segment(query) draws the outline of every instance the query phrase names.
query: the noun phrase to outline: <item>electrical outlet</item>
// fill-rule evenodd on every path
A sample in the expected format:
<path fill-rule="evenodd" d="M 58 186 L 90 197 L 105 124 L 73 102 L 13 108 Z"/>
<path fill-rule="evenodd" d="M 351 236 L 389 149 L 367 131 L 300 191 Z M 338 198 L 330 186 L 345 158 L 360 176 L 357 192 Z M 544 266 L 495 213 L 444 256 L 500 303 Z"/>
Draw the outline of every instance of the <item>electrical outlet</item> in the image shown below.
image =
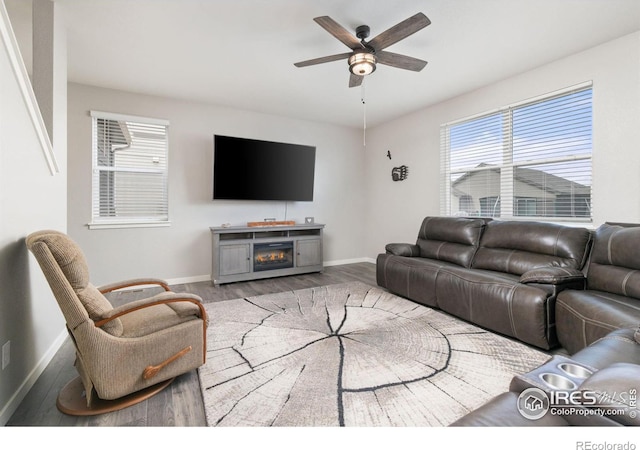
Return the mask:
<path fill-rule="evenodd" d="M 9 365 L 10 361 L 10 341 L 7 341 L 2 347 L 2 370 L 3 370 Z"/>

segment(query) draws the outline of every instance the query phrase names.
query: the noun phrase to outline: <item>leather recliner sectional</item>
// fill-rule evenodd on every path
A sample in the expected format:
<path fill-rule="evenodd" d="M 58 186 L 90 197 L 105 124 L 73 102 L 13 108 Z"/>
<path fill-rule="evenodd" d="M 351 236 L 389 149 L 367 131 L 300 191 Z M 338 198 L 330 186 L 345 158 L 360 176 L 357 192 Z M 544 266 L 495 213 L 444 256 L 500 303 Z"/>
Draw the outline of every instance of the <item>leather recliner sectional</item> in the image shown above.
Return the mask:
<path fill-rule="evenodd" d="M 544 364 L 528 373 L 514 377 L 508 391 L 497 396 L 477 409 L 467 414 L 450 425 L 455 427 L 486 426 L 640 426 L 640 416 L 638 384 L 640 377 L 640 335 L 638 328 L 614 330 L 568 358 L 556 355 L 552 357 Z M 551 399 L 553 391 L 560 391 L 565 394 L 560 402 L 556 393 L 555 405 L 548 405 L 544 413 L 534 417 L 522 413 L 522 400 L 530 388 L 537 388 Z M 560 385 L 554 384 L 554 380 L 560 380 Z"/>
<path fill-rule="evenodd" d="M 541 419 L 533 421 L 516 412 L 518 396 L 529 387 L 537 387 L 544 391 L 605 391 L 612 388 L 633 390 L 640 376 L 640 335 L 636 332 L 640 320 L 640 225 L 605 223 L 594 232 L 586 229 L 540 222 L 501 221 L 479 218 L 427 217 L 423 221 L 415 244 L 401 243 L 386 244 L 386 252 L 377 257 L 377 283 L 392 292 L 428 306 L 437 308 L 485 328 L 547 350 L 560 346 L 570 355 L 565 357 L 559 351 L 543 365 L 530 373 L 515 377 L 509 390 L 458 421 L 453 425 L 597 425 L 636 424 L 640 411 L 628 412 L 636 406 L 614 404 L 611 408 L 626 408 L 625 413 L 618 416 L 579 412 L 559 416 L 547 415 Z M 553 386 L 544 376 L 559 380 L 569 379 L 569 385 Z M 562 367 L 572 367 L 581 372 L 580 376 L 564 371 Z"/>
<path fill-rule="evenodd" d="M 544 349 L 550 349 L 558 345 L 555 327 L 555 300 L 559 292 L 569 288 L 584 289 L 585 277 L 581 270 L 586 262 L 591 242 L 590 230 L 538 222 L 494 221 L 477 218 L 427 217 L 423 221 L 415 244 L 387 244 L 385 253 L 377 256 L 377 283 L 390 291 L 425 305 L 438 308 L 451 314 L 486 328 Z"/>
<path fill-rule="evenodd" d="M 556 307 L 556 326 L 561 346 L 572 354 L 603 337 L 612 331 L 620 328 L 637 326 L 640 322 L 640 226 L 632 224 L 619 224 L 605 223 L 595 231 L 593 248 L 589 263 L 585 270 L 586 276 L 586 289 L 563 292 L 558 297 Z"/>

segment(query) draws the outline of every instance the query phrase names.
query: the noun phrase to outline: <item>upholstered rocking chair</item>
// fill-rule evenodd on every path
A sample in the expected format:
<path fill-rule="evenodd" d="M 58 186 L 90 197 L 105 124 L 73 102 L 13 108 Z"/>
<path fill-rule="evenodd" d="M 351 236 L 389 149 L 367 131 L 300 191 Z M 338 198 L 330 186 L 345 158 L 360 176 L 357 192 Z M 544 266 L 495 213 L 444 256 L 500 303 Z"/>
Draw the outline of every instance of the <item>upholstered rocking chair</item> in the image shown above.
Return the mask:
<path fill-rule="evenodd" d="M 118 410 L 149 398 L 168 386 L 175 377 L 203 365 L 206 357 L 206 335 L 208 319 L 200 298 L 196 295 L 171 292 L 166 282 L 156 279 L 136 279 L 97 288 L 90 283 L 87 263 L 79 246 L 65 234 L 47 230 L 33 233 L 26 238 L 26 245 L 38 262 L 51 288 L 66 321 L 66 326 L 76 350 L 75 365 L 79 375 L 62 389 L 57 400 L 58 410 L 71 415 L 93 415 Z M 164 292 L 143 300 L 137 300 L 114 308 L 104 294 L 123 288 L 144 285 L 157 285 L 163 287 Z"/>

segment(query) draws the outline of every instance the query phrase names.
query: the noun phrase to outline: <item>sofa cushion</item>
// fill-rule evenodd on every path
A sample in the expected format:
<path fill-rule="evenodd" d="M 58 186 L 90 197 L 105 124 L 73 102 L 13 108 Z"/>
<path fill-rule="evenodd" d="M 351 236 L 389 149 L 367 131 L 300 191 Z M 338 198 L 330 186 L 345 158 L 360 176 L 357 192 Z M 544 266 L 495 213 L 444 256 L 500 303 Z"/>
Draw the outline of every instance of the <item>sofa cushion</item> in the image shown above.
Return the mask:
<path fill-rule="evenodd" d="M 388 254 L 380 254 L 377 259 L 376 270 L 377 284 L 395 293 L 427 306 L 438 307 L 435 289 L 437 276 L 443 268 L 452 267 L 459 267 L 452 263 L 417 257 L 401 257 Z"/>
<path fill-rule="evenodd" d="M 571 359 L 579 363 L 587 365 L 599 369 L 605 368 L 615 363 L 624 362 L 636 364 L 640 364 L 640 347 L 634 338 L 635 328 L 623 328 L 611 332 L 571 356 Z"/>
<path fill-rule="evenodd" d="M 420 249 L 420 257 L 453 263 L 463 267 L 469 267 L 476 251 L 487 220 L 474 218 L 443 217 L 427 217 L 422 221 L 416 244 Z"/>
<path fill-rule="evenodd" d="M 638 248 L 640 244 L 640 226 L 631 227 L 605 223 L 598 228 L 595 233 L 593 250 L 588 270 L 587 287 L 592 290 L 608 292 L 629 297 L 640 299 L 640 252 Z"/>
<path fill-rule="evenodd" d="M 640 426 L 639 410 L 636 398 L 637 387 L 640 376 L 640 365 L 627 363 L 615 363 L 598 371 L 585 380 L 580 387 L 581 392 L 595 393 L 597 397 L 597 404 L 591 407 L 600 411 L 604 410 L 606 416 L 610 416 L 622 424 L 628 426 Z"/>
<path fill-rule="evenodd" d="M 591 241 L 591 232 L 585 228 L 577 228 L 550 223 L 536 222 L 501 221 L 492 221 L 487 224 L 480 241 L 480 245 L 472 264 L 473 268 L 484 269 L 521 275 L 530 270 L 542 267 L 561 267 L 579 269 L 585 264 Z"/>
<path fill-rule="evenodd" d="M 442 268 L 438 276 L 436 287 L 437 304 L 443 310 L 451 314 L 486 328 L 544 349 L 549 349 L 557 345 L 553 319 L 552 286 L 521 284 L 518 276 L 506 273 L 481 270 L 471 270 L 453 266 L 448 268 Z"/>
<path fill-rule="evenodd" d="M 633 298 L 600 291 L 586 290 L 566 290 L 558 294 L 556 305 L 556 320 L 558 337 L 562 346 L 571 354 L 587 346 L 606 335 L 613 330 L 621 328 L 637 327 L 640 322 L 640 301 Z"/>

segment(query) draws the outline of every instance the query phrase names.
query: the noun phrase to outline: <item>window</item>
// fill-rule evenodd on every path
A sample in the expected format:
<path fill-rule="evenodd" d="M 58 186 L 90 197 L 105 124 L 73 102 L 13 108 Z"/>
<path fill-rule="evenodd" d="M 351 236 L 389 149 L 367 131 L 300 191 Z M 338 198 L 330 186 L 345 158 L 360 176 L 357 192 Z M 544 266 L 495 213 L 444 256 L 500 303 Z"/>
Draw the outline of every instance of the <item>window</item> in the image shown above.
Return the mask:
<path fill-rule="evenodd" d="M 592 89 L 590 83 L 471 118 L 443 125 L 441 131 L 441 214 L 448 215 L 512 218 L 524 217 L 539 220 L 587 222 L 592 218 L 591 190 L 592 186 Z"/>
<path fill-rule="evenodd" d="M 93 127 L 92 221 L 89 228 L 155 226 L 168 225 L 168 122 L 163 120 L 119 115 L 100 112 L 91 112 Z"/>

